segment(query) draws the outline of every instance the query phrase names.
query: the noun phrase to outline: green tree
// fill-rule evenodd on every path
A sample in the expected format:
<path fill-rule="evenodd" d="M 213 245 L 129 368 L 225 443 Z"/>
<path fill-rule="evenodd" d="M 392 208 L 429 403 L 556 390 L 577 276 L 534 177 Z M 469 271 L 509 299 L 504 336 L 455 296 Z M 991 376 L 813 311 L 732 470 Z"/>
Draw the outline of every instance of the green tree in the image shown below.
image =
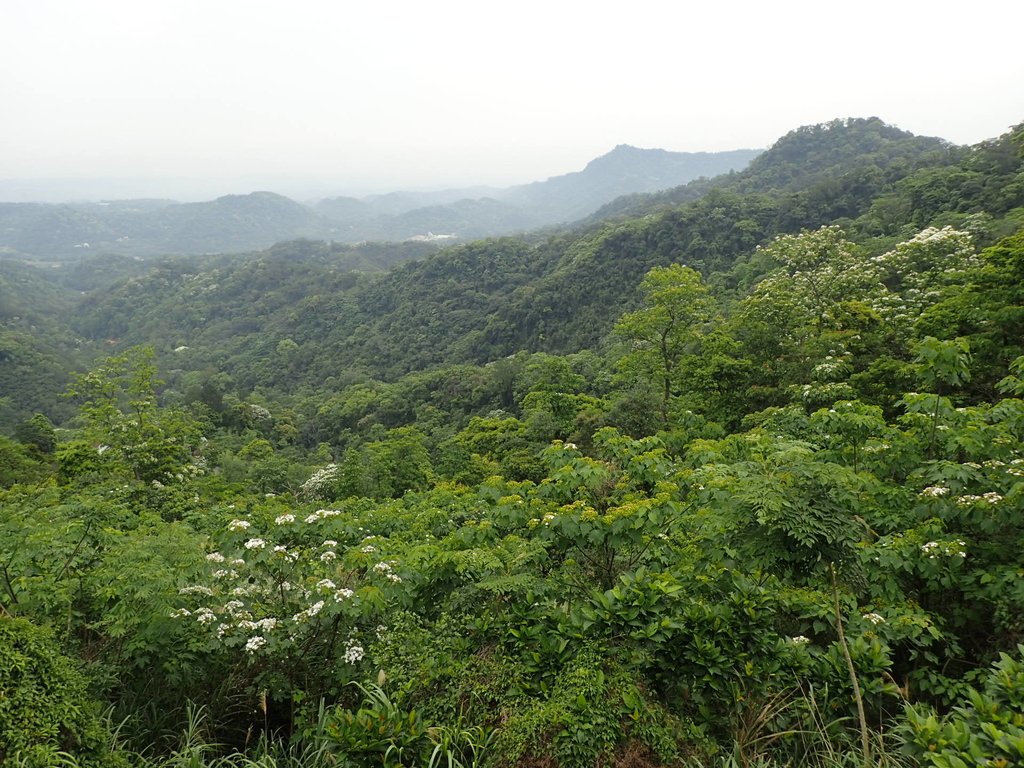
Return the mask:
<path fill-rule="evenodd" d="M 942 341 L 930 336 L 924 338 L 916 347 L 917 356 L 915 360 L 918 376 L 927 388 L 934 389 L 934 394 L 926 396 L 931 401 L 932 407 L 930 436 L 928 442 L 928 456 L 932 457 L 935 447 L 935 440 L 943 404 L 948 412 L 952 405 L 941 395 L 971 380 L 969 367 L 971 359 L 969 342 L 961 337 L 951 341 Z M 913 406 L 917 398 L 909 394 L 906 399 L 909 406 Z"/>
<path fill-rule="evenodd" d="M 55 429 L 52 423 L 44 414 L 36 413 L 29 419 L 17 425 L 14 434 L 15 438 L 20 442 L 35 449 L 41 454 L 52 454 L 56 447 L 57 442 Z"/>
<path fill-rule="evenodd" d="M 119 465 L 138 480 L 166 482 L 173 479 L 190 460 L 192 448 L 199 436 L 198 427 L 188 414 L 179 410 L 158 407 L 157 390 L 161 383 L 157 378 L 153 349 L 146 347 L 137 347 L 103 361 L 88 373 L 75 375 L 67 394 L 80 402 L 79 414 L 84 423 L 80 438 L 90 444 L 101 454 L 109 452 L 114 461 L 110 466 Z"/>
<path fill-rule="evenodd" d="M 644 305 L 641 309 L 621 316 L 613 332 L 630 344 L 630 349 L 620 361 L 620 366 L 631 379 L 648 377 L 658 382 L 662 397 L 661 408 L 663 421 L 668 423 L 670 402 L 677 390 L 682 369 L 690 358 L 694 357 L 709 325 L 717 316 L 717 305 L 698 273 L 690 268 L 676 264 L 666 267 L 657 267 L 651 270 L 641 283 Z"/>
<path fill-rule="evenodd" d="M 389 431 L 384 439 L 366 445 L 367 466 L 366 476 L 375 486 L 375 496 L 383 498 L 400 496 L 410 490 L 421 490 L 426 488 L 434 472 L 423 434 L 413 427 L 401 427 Z"/>

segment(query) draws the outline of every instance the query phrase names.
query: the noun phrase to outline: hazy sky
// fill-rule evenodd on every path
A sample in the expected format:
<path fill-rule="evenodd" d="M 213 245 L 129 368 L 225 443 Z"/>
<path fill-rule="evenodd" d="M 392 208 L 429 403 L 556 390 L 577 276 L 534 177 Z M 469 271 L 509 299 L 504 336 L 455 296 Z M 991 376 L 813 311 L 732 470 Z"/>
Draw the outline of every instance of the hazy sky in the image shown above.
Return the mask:
<path fill-rule="evenodd" d="M 610 2 L 405 0 L 0 0 L 0 198 L 45 197 L 40 179 L 75 179 L 95 197 L 142 193 L 192 199 L 265 188 L 300 197 L 404 188 L 522 183 L 572 171 L 620 143 L 682 151 L 766 147 L 789 129 L 838 117 L 875 115 L 912 132 L 968 143 L 996 136 L 1024 118 L 1024 62 L 1019 37 L 1024 24 L 1024 3 L 1019 0 L 806 2 L 702 0 Z"/>

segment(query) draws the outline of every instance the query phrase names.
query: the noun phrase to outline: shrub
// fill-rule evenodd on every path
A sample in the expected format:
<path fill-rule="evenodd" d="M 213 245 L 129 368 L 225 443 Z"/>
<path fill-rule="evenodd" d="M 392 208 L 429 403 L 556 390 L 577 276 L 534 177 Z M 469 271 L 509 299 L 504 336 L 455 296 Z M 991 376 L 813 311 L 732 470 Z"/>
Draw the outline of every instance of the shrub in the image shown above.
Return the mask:
<path fill-rule="evenodd" d="M 1015 657 L 1002 653 L 986 677 L 983 691 L 969 689 L 965 702 L 954 708 L 948 716 L 940 717 L 930 709 L 907 706 L 907 719 L 904 729 L 909 748 L 922 763 L 940 768 L 964 768 L 975 765 L 1002 767 L 1022 764 L 1024 760 L 1024 645 L 1019 645 Z"/>
<path fill-rule="evenodd" d="M 119 768 L 128 764 L 122 755 L 110 751 L 111 735 L 98 718 L 95 703 L 88 697 L 86 679 L 69 658 L 61 654 L 49 632 L 23 619 L 0 615 L 0 765 L 10 760 L 26 768 L 47 768 L 74 759 L 81 768 Z"/>

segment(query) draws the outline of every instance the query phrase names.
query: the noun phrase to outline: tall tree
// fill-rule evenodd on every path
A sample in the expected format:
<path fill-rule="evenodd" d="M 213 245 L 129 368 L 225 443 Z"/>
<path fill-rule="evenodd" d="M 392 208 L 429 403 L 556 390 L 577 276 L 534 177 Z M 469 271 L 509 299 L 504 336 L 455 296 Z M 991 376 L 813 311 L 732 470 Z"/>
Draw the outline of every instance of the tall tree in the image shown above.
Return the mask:
<path fill-rule="evenodd" d="M 641 284 L 644 306 L 639 310 L 623 315 L 615 326 L 614 333 L 631 344 L 630 348 L 619 364 L 631 377 L 647 377 L 657 382 L 662 393 L 661 414 L 664 422 L 668 422 L 670 401 L 677 388 L 681 372 L 688 358 L 695 355 L 708 326 L 717 315 L 717 304 L 696 270 L 675 264 L 665 267 L 656 267 L 648 273 Z"/>

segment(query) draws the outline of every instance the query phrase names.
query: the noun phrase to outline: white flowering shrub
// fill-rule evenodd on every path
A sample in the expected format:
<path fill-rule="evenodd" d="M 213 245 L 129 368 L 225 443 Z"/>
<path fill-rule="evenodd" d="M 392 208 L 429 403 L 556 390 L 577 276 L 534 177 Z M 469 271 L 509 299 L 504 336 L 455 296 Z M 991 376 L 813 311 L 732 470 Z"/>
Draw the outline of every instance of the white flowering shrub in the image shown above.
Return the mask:
<path fill-rule="evenodd" d="M 267 422 L 272 419 L 272 413 L 266 408 L 256 404 L 249 403 L 244 406 L 245 414 L 247 421 L 252 423 Z"/>
<path fill-rule="evenodd" d="M 265 513 L 231 519 L 212 537 L 214 548 L 205 555 L 206 571 L 202 579 L 179 589 L 179 606 L 169 613 L 177 621 L 190 624 L 206 637 L 208 647 L 233 652 L 238 661 L 279 686 L 300 668 L 318 669 L 317 676 L 341 682 L 357 678 L 367 648 L 386 627 L 388 607 L 404 602 L 402 564 L 397 556 L 384 557 L 378 550 L 384 540 L 374 535 L 374 545 L 365 544 L 367 534 L 339 509 L 321 509 L 311 512 L 281 512 L 274 506 Z"/>
<path fill-rule="evenodd" d="M 328 501 L 333 499 L 335 489 L 341 477 L 340 467 L 332 463 L 316 471 L 301 487 L 301 494 L 304 498 L 314 501 Z"/>

